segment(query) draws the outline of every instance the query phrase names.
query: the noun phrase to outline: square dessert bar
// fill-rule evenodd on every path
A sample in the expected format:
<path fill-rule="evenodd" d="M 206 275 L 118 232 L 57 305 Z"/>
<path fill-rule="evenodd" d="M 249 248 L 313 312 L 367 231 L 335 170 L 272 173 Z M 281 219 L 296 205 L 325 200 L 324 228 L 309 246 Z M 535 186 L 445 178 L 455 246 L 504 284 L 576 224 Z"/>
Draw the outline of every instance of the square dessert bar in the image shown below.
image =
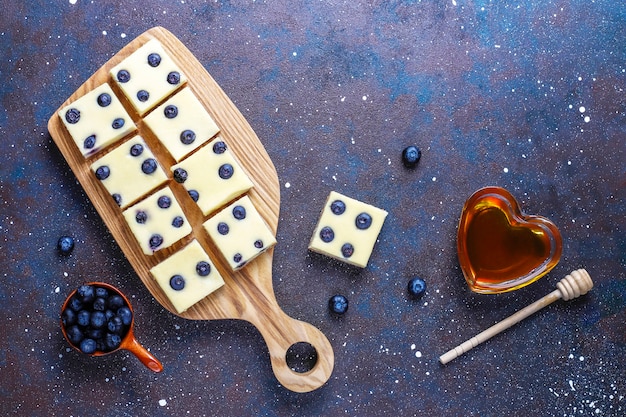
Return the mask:
<path fill-rule="evenodd" d="M 366 267 L 378 236 L 388 213 L 384 210 L 375 207 L 332 191 L 327 200 L 309 245 L 309 249 L 336 259 L 362 268 Z"/>
<path fill-rule="evenodd" d="M 122 213 L 145 255 L 151 255 L 155 252 L 170 246 L 193 231 L 172 191 L 167 187 L 128 208 Z"/>
<path fill-rule="evenodd" d="M 163 144 L 177 162 L 217 134 L 220 130 L 211 117 L 189 87 L 185 87 L 158 107 L 143 119 L 147 126 Z"/>
<path fill-rule="evenodd" d="M 225 284 L 224 280 L 210 258 L 195 238 L 191 243 L 165 260 L 153 267 L 150 272 L 179 314 L 183 312 Z"/>
<path fill-rule="evenodd" d="M 166 181 L 168 177 L 141 136 L 135 136 L 93 163 L 91 169 L 120 207 L 124 208 Z"/>
<path fill-rule="evenodd" d="M 194 201 L 198 204 L 204 215 L 208 215 L 247 191 L 253 187 L 252 182 L 229 150 L 227 144 L 218 136 L 217 138 L 189 157 L 171 168 L 174 180 L 183 184 Z"/>
<path fill-rule="evenodd" d="M 204 223 L 204 227 L 233 270 L 239 269 L 276 243 L 274 235 L 256 209 L 248 196 L 244 196 L 219 212 Z"/>
<path fill-rule="evenodd" d="M 179 87 L 186 83 L 187 78 L 165 51 L 162 46 L 156 39 L 149 41 L 126 58 L 110 71 L 111 77 L 120 88 L 141 117 Z"/>
<path fill-rule="evenodd" d="M 60 110 L 58 114 L 65 127 L 83 156 L 88 156 L 93 154 L 119 139 L 136 130 L 136 126 L 108 84 L 104 83 L 76 100 Z"/>

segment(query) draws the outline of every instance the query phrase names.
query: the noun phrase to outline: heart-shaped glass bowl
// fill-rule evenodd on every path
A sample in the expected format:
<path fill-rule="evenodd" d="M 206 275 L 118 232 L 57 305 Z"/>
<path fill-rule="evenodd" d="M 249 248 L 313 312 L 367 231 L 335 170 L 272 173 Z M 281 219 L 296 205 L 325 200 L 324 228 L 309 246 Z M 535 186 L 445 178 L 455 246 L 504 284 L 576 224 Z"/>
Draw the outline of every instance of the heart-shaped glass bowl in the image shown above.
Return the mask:
<path fill-rule="evenodd" d="M 558 228 L 548 219 L 540 216 L 526 215 L 522 213 L 516 200 L 508 191 L 500 187 L 486 187 L 475 192 L 465 203 L 458 228 L 457 245 L 459 262 L 466 280 L 471 290 L 478 293 L 494 294 L 515 290 L 525 286 L 539 279 L 558 264 L 562 250 L 562 239 Z"/>

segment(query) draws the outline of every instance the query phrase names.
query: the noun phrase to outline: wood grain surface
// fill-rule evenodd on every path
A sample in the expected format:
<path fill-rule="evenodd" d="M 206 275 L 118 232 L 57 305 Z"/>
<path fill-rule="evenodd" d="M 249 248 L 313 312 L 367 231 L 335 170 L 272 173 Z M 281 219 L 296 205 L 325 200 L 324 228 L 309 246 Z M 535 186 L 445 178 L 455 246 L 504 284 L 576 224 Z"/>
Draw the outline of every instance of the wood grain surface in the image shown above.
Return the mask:
<path fill-rule="evenodd" d="M 220 128 L 220 133 L 254 184 L 248 195 L 275 236 L 278 223 L 280 203 L 280 188 L 275 167 L 260 141 L 246 120 L 220 87 L 188 49 L 170 32 L 159 26 L 145 32 L 132 41 L 98 70 L 61 105 L 48 122 L 48 130 L 95 207 L 139 277 L 158 302 L 173 314 L 178 314 L 149 272 L 150 268 L 196 238 L 211 257 L 224 279 L 225 285 L 178 316 L 193 320 L 240 319 L 250 322 L 261 332 L 268 347 L 274 372 L 278 380 L 288 389 L 298 392 L 307 392 L 322 386 L 331 375 L 334 365 L 333 349 L 324 334 L 310 324 L 290 318 L 278 306 L 272 286 L 272 247 L 237 272 L 232 271 L 202 227 L 205 218 L 182 186 L 173 180 L 169 168 L 174 164 L 173 160 L 135 112 L 109 77 L 109 70 L 151 39 L 158 39 L 168 54 L 188 77 L 188 85 Z M 87 158 L 83 157 L 65 128 L 58 115 L 60 109 L 105 82 L 109 84 L 121 100 L 137 126 L 138 132 L 146 141 L 168 175 L 167 185 L 173 190 L 193 229 L 193 233 L 172 246 L 149 256 L 144 254 L 123 217 L 120 209 L 90 169 L 91 162 L 107 153 L 107 149 Z M 286 363 L 286 351 L 297 342 L 309 342 L 317 352 L 317 362 L 309 372 L 294 372 Z"/>

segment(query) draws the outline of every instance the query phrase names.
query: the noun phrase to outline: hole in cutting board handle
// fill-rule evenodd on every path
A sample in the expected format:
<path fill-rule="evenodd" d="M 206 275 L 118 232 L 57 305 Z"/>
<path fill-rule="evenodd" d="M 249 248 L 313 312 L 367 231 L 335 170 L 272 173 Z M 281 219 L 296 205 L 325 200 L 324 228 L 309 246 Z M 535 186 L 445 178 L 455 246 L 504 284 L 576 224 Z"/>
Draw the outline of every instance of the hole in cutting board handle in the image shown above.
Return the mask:
<path fill-rule="evenodd" d="M 293 372 L 301 374 L 311 371 L 316 365 L 318 361 L 318 352 L 314 346 L 307 342 L 297 342 L 290 346 L 286 353 L 285 358 L 287 365 Z"/>

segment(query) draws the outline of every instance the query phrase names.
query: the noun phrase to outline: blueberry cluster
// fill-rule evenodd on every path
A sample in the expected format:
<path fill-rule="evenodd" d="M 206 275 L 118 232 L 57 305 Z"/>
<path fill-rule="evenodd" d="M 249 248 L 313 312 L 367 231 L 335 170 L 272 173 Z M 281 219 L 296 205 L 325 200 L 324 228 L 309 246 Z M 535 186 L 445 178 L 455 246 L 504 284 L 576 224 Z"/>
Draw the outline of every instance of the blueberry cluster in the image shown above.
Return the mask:
<path fill-rule="evenodd" d="M 81 285 L 70 299 L 61 314 L 62 323 L 66 336 L 70 343 L 84 353 L 91 354 L 97 352 L 109 352 L 118 348 L 129 329 L 132 321 L 132 312 L 125 300 L 121 295 L 104 287 L 93 285 Z"/>

